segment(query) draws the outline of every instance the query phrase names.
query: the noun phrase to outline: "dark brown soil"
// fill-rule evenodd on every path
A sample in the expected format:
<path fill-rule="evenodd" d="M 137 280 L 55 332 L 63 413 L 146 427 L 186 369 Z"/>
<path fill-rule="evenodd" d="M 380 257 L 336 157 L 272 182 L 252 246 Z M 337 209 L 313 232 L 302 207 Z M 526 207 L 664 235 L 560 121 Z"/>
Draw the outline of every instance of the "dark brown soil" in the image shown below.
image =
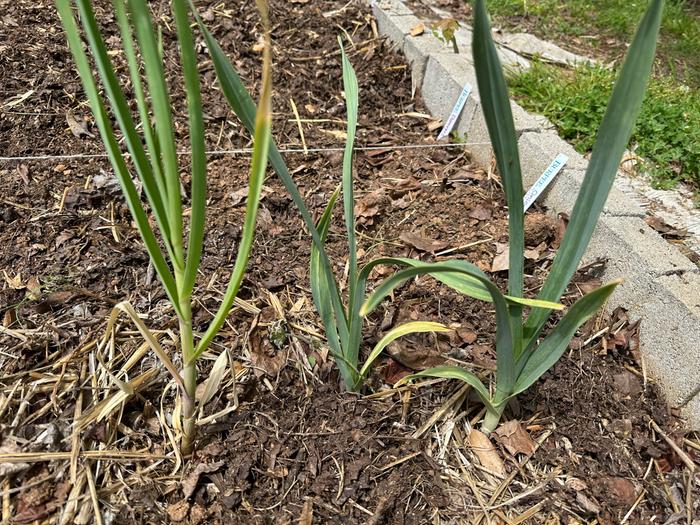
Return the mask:
<path fill-rule="evenodd" d="M 128 380 L 156 369 L 144 386 L 108 417 L 75 434 L 72 423 L 107 395 L 118 391 L 103 362 L 118 370 L 142 342 L 125 319 L 113 352 L 94 352 L 112 305 L 127 298 L 171 348 L 176 322 L 132 224 L 107 162 L 102 158 L 1 161 L 0 170 L 0 311 L 3 329 L 0 333 L 0 469 L 5 497 L 2 517 L 11 523 L 94 521 L 91 479 L 103 518 L 116 523 L 523 523 L 618 523 L 633 506 L 627 523 L 657 523 L 696 515 L 697 483 L 650 421 L 692 456 L 695 443 L 643 376 L 634 324 L 621 312 L 593 319 L 572 344 L 570 353 L 507 412 L 539 446 L 534 454 L 509 451 L 503 439 L 492 439 L 510 477 L 503 480 L 483 470 L 466 439 L 482 407 L 470 397 L 459 403 L 418 438 L 416 432 L 460 386 L 446 381 L 396 393 L 386 388 L 409 371 L 447 360 L 466 363 L 487 378 L 494 366 L 494 322 L 489 308 L 424 278 L 408 283 L 367 322 L 367 346 L 393 325 L 407 319 L 439 320 L 455 329 L 447 338 L 417 337 L 391 347 L 360 395 L 345 393 L 319 334 L 323 332 L 312 306 L 307 274 L 310 241 L 292 203 L 272 173 L 266 183 L 256 242 L 241 298 L 211 353 L 200 364 L 203 378 L 221 350 L 235 360 L 218 393 L 205 408 L 204 417 L 237 406 L 202 427 L 197 452 L 184 465 L 177 462 L 169 437 L 174 399 L 166 373 L 149 354 L 131 369 Z M 288 100 L 293 98 L 304 120 L 304 137 L 310 148 L 342 147 L 344 108 L 336 34 L 351 35 L 353 45 L 346 44 L 361 84 L 359 146 L 435 143 L 420 98 L 413 98 L 408 67 L 374 34 L 367 8 L 335 0 L 307 2 L 272 2 L 275 73 L 275 136 L 281 147 L 300 148 L 301 142 Z M 507 218 L 497 176 L 473 168 L 463 147 L 387 150 L 358 152 L 356 159 L 357 212 L 362 261 L 381 254 L 427 258 L 467 258 L 489 272 L 507 240 Z M 101 154 L 98 138 L 68 129 L 67 113 L 95 133 L 51 2 L 0 1 L 0 102 L 29 93 L 23 102 L 0 109 L 0 156 Z M 195 309 L 195 325 L 203 330 L 218 302 L 233 264 L 243 213 L 240 190 L 245 188 L 249 159 L 244 155 L 218 155 L 210 160 L 208 232 Z M 261 57 L 253 51 L 260 29 L 253 4 L 238 8 L 198 1 L 209 25 L 254 91 Z M 318 215 L 341 178 L 341 155 L 335 151 L 287 155 L 287 161 L 311 209 Z M 209 147 L 220 150 L 248 146 L 248 138 L 214 87 L 213 69 L 202 49 Z M 535 295 L 565 225 L 533 213 L 528 229 L 528 291 Z M 346 253 L 339 205 L 328 245 L 341 276 Z M 20 452 L 57 453 L 79 449 L 75 472 L 68 458 L 10 463 L 6 456 Z M 85 451 L 112 450 L 143 454 L 140 460 L 89 459 Z M 594 267 L 578 275 L 567 301 L 596 283 Z M 173 104 L 178 122 L 184 121 L 183 93 L 175 86 Z M 115 28 L 108 9 L 97 9 L 111 36 Z M 173 53 L 173 34 L 164 26 L 166 53 Z M 168 21 L 166 3 L 151 4 Z M 178 139 L 186 149 L 185 126 L 179 127 Z M 173 61 L 165 61 L 174 80 L 178 71 Z M 503 285 L 505 271 L 492 274 Z M 391 271 L 381 267 L 373 280 Z"/>

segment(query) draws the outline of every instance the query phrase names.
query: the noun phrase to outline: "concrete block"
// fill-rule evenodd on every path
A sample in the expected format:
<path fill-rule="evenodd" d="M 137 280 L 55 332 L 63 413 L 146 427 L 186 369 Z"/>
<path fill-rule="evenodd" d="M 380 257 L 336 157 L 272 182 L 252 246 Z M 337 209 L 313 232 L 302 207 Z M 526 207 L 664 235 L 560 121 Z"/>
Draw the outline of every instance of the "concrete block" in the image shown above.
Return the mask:
<path fill-rule="evenodd" d="M 553 44 L 544 41 L 531 34 L 523 33 L 514 33 L 516 34 L 494 35 L 494 37 L 498 43 L 522 55 L 529 56 L 538 56 L 548 61 L 563 64 L 574 64 L 584 62 L 593 63 L 590 59 L 567 51 Z"/>
<path fill-rule="evenodd" d="M 388 39 L 397 50 L 402 50 L 405 38 L 410 32 L 413 27 L 420 23 L 420 20 L 412 14 L 406 15 L 394 15 L 375 7 L 373 13 L 377 22 L 377 27 L 380 34 Z"/>
<path fill-rule="evenodd" d="M 463 129 L 474 115 L 478 105 L 478 97 L 476 93 L 476 81 L 471 63 L 464 54 L 431 54 L 428 60 L 422 85 L 423 100 L 431 114 L 446 120 L 450 114 L 462 90 L 467 82 L 471 84 L 473 89 L 455 125 L 455 130 Z"/>
<path fill-rule="evenodd" d="M 604 214 L 618 217 L 627 216 L 645 217 L 647 215 L 645 211 L 633 197 L 624 193 L 614 183 L 607 200 L 603 212 Z M 584 173 L 580 172 L 577 176 L 579 177 L 578 186 L 583 181 Z"/>
<path fill-rule="evenodd" d="M 507 48 L 501 46 L 497 46 L 497 53 L 500 61 L 503 67 L 511 69 L 521 69 L 526 70 L 530 68 L 530 63 L 527 59 L 515 52 Z"/>
<path fill-rule="evenodd" d="M 700 394 L 696 395 L 682 407 L 681 414 L 688 422 L 688 427 L 696 430 L 700 429 Z"/>
<path fill-rule="evenodd" d="M 481 106 L 480 104 L 472 119 L 468 122 L 468 126 L 463 125 L 457 128 L 458 133 L 466 134 L 472 160 L 482 166 L 488 166 L 492 157 L 493 153 L 486 123 Z M 538 132 L 546 129 L 549 123 L 545 118 L 529 114 L 516 103 L 511 101 L 511 109 L 516 132 L 519 137 L 523 132 L 532 131 Z M 476 89 L 475 96 L 478 97 L 478 89 Z"/>
<path fill-rule="evenodd" d="M 547 206 L 549 210 L 555 213 L 562 212 L 571 214 L 586 172 L 579 170 L 573 170 L 565 167 L 536 201 Z M 646 217 L 646 212 L 632 199 L 613 185 L 603 210 L 603 215 L 619 217 Z M 533 185 L 537 177 L 533 172 L 524 179 L 525 192 Z"/>
<path fill-rule="evenodd" d="M 692 262 L 671 245 L 641 219 L 636 217 L 624 217 L 602 216 L 597 225 L 588 248 L 584 256 L 584 261 L 602 257 L 610 258 L 608 273 L 610 278 L 625 278 L 638 272 L 649 274 L 656 282 L 661 276 L 674 272 L 694 272 L 698 269 Z"/>
<path fill-rule="evenodd" d="M 443 54 L 454 54 L 453 50 L 445 45 L 433 35 L 429 30 L 421 35 L 415 36 L 405 36 L 403 51 L 407 61 L 412 69 L 412 77 L 414 86 L 422 86 L 429 56 Z"/>
<path fill-rule="evenodd" d="M 393 16 L 400 15 L 413 15 L 412 10 L 408 7 L 400 0 L 379 0 L 371 4 L 373 9 L 374 10 L 378 9 L 388 14 Z"/>
<path fill-rule="evenodd" d="M 663 281 L 649 282 L 649 276 L 642 268 L 638 268 L 635 275 L 630 277 L 611 298 L 610 304 L 621 304 L 628 310 L 628 314 L 632 320 L 641 319 L 640 334 L 640 344 L 647 368 L 653 377 L 664 386 L 667 401 L 673 406 L 678 406 L 688 401 L 700 383 L 700 369 L 697 365 L 700 358 L 700 347 L 697 343 L 697 335 L 700 331 L 700 319 L 672 294 L 667 287 L 673 280 L 678 280 L 680 276 L 671 276 Z M 700 428 L 700 410 L 692 414 L 693 428 Z M 675 282 L 672 286 L 681 285 Z"/>
<path fill-rule="evenodd" d="M 685 272 L 678 275 L 666 275 L 659 278 L 660 283 L 682 303 L 686 306 L 691 313 L 700 318 L 700 273 L 692 272 Z M 697 336 L 700 332 L 696 332 Z"/>
<path fill-rule="evenodd" d="M 661 285 L 656 285 L 646 296 L 633 296 L 634 302 L 624 302 L 632 319 L 641 319 L 640 336 L 641 349 L 649 371 L 655 379 L 663 384 L 668 402 L 673 406 L 679 406 L 688 400 L 700 383 L 700 369 L 697 365 L 700 358 L 700 347 L 697 343 L 697 335 L 700 331 L 700 319 L 691 312 Z M 693 416 L 695 428 L 700 428 L 700 411 Z M 632 284 L 631 278 L 627 286 Z M 615 296 L 610 300 L 615 301 Z"/>
<path fill-rule="evenodd" d="M 525 190 L 529 189 L 541 175 L 550 163 L 559 153 L 563 153 L 569 157 L 567 164 L 560 174 L 555 178 L 545 192 L 539 197 L 538 201 L 548 206 L 552 211 L 571 213 L 589 162 L 566 142 L 553 132 L 543 132 L 537 133 L 525 132 L 520 136 L 519 147 Z M 605 215 L 642 217 L 646 214 L 637 203 L 613 185 L 603 212 Z"/>
<path fill-rule="evenodd" d="M 541 175 L 555 157 L 561 153 L 565 154 L 569 159 L 566 166 L 570 169 L 579 170 L 585 170 L 588 164 L 587 160 L 565 141 L 554 132 L 524 132 L 519 139 L 519 148 L 524 180 L 530 185 Z"/>
<path fill-rule="evenodd" d="M 470 60 L 473 59 L 473 55 L 472 46 L 473 36 L 472 31 L 464 27 L 460 27 L 455 33 L 455 40 L 460 54 L 468 56 Z"/>

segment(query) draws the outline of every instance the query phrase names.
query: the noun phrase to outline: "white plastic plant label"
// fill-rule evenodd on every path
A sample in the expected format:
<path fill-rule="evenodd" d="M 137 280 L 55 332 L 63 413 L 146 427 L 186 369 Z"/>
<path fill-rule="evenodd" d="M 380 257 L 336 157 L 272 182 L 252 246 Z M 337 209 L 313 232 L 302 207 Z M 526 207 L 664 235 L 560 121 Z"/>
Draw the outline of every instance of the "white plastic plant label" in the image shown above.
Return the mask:
<path fill-rule="evenodd" d="M 559 154 L 553 161 L 530 189 L 524 196 L 524 211 L 527 211 L 530 206 L 534 203 L 539 196 L 561 170 L 568 160 L 567 156 L 563 154 Z"/>
<path fill-rule="evenodd" d="M 472 87 L 468 82 L 464 87 L 452 111 L 438 136 L 438 141 L 448 136 L 455 124 L 472 90 Z"/>

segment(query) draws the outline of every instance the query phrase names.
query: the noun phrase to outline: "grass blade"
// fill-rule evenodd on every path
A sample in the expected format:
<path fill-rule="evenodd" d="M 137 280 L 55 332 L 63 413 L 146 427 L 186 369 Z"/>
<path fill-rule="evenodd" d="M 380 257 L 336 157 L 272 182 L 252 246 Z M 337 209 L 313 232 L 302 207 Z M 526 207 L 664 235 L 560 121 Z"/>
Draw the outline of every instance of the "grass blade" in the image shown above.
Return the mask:
<path fill-rule="evenodd" d="M 114 70 L 101 34 L 91 5 L 88 0 L 78 0 L 77 4 L 82 21 L 84 32 L 95 60 L 96 66 L 116 120 L 123 134 L 125 143 L 152 208 L 158 225 L 163 235 L 165 246 L 172 260 L 173 252 L 168 234 L 169 222 L 166 208 L 160 194 L 156 178 L 153 173 L 131 115 L 129 107 Z M 130 32 L 121 37 L 127 41 L 130 37 Z"/>
<path fill-rule="evenodd" d="M 405 281 L 416 276 L 428 274 L 436 278 L 443 273 L 452 273 L 465 276 L 464 283 L 464 289 L 470 296 L 480 300 L 491 301 L 492 298 L 484 281 L 488 281 L 488 277 L 476 266 L 466 261 L 445 261 L 434 263 L 425 263 L 403 258 L 380 258 L 372 261 L 363 268 L 360 275 L 360 280 L 365 281 L 372 269 L 378 265 L 387 264 L 409 265 L 410 267 L 399 271 L 382 282 L 370 295 L 365 301 L 360 310 L 361 315 L 366 315 L 375 309 L 384 298 Z"/>
<path fill-rule="evenodd" d="M 509 392 L 514 383 L 516 374 L 514 336 L 510 320 L 511 316 L 510 309 L 521 307 L 517 305 L 508 305 L 504 296 L 480 269 L 464 261 L 458 261 L 462 264 L 455 264 L 454 260 L 434 263 L 429 267 L 413 267 L 402 270 L 387 279 L 379 285 L 362 306 L 360 313 L 365 315 L 374 309 L 381 301 L 385 297 L 400 284 L 413 277 L 428 273 L 433 274 L 437 272 L 453 272 L 467 275 L 480 281 L 489 292 L 496 312 L 497 332 L 496 344 L 498 376 L 497 385 L 498 391 Z"/>
<path fill-rule="evenodd" d="M 491 303 L 492 299 L 486 287 L 477 279 L 466 274 L 437 270 L 431 276 L 464 295 Z M 408 258 L 383 258 L 373 260 L 364 267 L 361 273 L 361 281 L 366 279 L 372 269 L 378 265 L 394 265 L 429 268 L 436 263 L 430 263 Z M 505 295 L 505 299 L 510 304 L 517 304 L 534 308 L 544 308 L 552 310 L 563 310 L 564 306 L 559 303 L 537 299 L 514 297 Z M 459 260 L 444 261 L 459 266 L 463 265 L 467 268 L 471 267 L 471 263 Z"/>
<path fill-rule="evenodd" d="M 521 367 L 512 395 L 516 395 L 528 388 L 558 361 L 566 350 L 577 329 L 604 304 L 621 280 L 617 280 L 608 283 L 587 294 L 577 301 L 549 334 L 544 339 L 535 350 L 523 355 Z"/>
<path fill-rule="evenodd" d="M 414 333 L 435 332 L 449 332 L 451 329 L 440 323 L 430 322 L 419 322 L 406 323 L 394 328 L 382 337 L 372 350 L 359 373 L 359 380 L 361 380 L 367 373 L 372 364 L 387 346 L 400 337 Z"/>
<path fill-rule="evenodd" d="M 611 188 L 622 156 L 630 137 L 645 94 L 647 82 L 651 71 L 663 9 L 664 0 L 652 0 L 643 18 L 628 52 L 615 86 L 597 136 L 588 167 L 565 234 L 552 266 L 551 271 L 538 297 L 547 300 L 558 300 L 564 292 L 586 249 Z M 546 322 L 549 313 L 545 311 L 533 311 L 526 322 L 525 334 L 531 344 Z"/>
<path fill-rule="evenodd" d="M 357 367 L 345 358 L 340 336 L 339 323 L 345 323 L 345 317 L 342 311 L 336 316 L 335 307 L 330 290 L 329 282 L 335 284 L 335 279 L 332 269 L 324 264 L 316 244 L 312 242 L 310 264 L 310 281 L 313 300 L 323 324 L 330 350 L 336 361 L 344 381 L 349 388 L 356 382 Z M 318 222 L 317 227 L 321 240 L 325 243 L 330 226 L 334 206 L 340 194 L 340 186 L 333 193 L 321 217 Z M 344 332 L 348 332 L 347 325 Z"/>
<path fill-rule="evenodd" d="M 358 293 L 358 279 L 357 246 L 355 227 L 354 207 L 353 152 L 358 118 L 359 92 L 356 74 L 346 54 L 340 37 L 338 37 L 341 53 L 344 91 L 346 103 L 347 123 L 347 136 L 344 149 L 343 160 L 343 174 L 342 178 L 344 209 L 344 219 L 347 233 L 348 249 L 348 309 L 347 313 L 348 325 L 348 340 L 344 353 L 347 360 L 357 367 L 359 356 L 363 319 L 359 313 L 362 297 Z M 360 377 L 357 377 L 355 383 L 359 383 Z"/>
<path fill-rule="evenodd" d="M 186 0 L 173 0 L 172 4 L 175 19 L 188 106 L 191 153 L 191 208 L 187 254 L 183 281 L 181 285 L 181 296 L 191 295 L 196 279 L 201 258 L 205 228 L 205 219 L 207 184 L 207 164 L 205 142 L 205 135 L 198 67 Z"/>
<path fill-rule="evenodd" d="M 184 386 L 182 376 L 166 352 L 159 343 L 158 339 L 148 328 L 131 304 L 127 301 L 123 301 L 114 306 L 110 313 L 102 343 L 104 345 L 112 332 L 117 318 L 120 312 L 126 313 L 134 323 L 142 336 L 151 349 L 171 375 L 176 383 L 184 390 Z"/>
<path fill-rule="evenodd" d="M 318 248 L 312 242 L 310 261 L 310 280 L 312 295 L 314 302 L 323 321 L 327 313 L 332 313 L 332 304 L 325 282 L 326 277 L 324 272 L 327 270 L 322 266 Z M 337 188 L 332 194 L 326 207 L 316 226 L 322 241 L 325 242 L 329 230 L 333 208 L 340 193 L 340 188 Z M 326 326 L 327 331 L 330 327 Z"/>
<path fill-rule="evenodd" d="M 125 0 L 113 0 L 113 5 L 120 32 L 129 70 L 131 80 L 133 87 L 145 140 L 149 153 L 151 167 L 158 190 L 159 195 L 165 195 L 166 191 L 158 144 L 151 123 L 149 107 L 143 87 L 140 70 L 132 35 L 131 29 L 126 10 Z M 167 226 L 164 231 L 170 231 Z"/>
<path fill-rule="evenodd" d="M 56 4 L 67 39 L 72 54 L 104 145 L 115 174 L 120 183 L 126 201 L 154 267 L 176 312 L 180 314 L 177 286 L 149 224 L 148 218 L 141 204 L 138 193 L 132 180 L 117 141 L 110 121 L 101 98 L 80 38 L 80 33 L 71 8 L 69 0 L 57 0 Z"/>
<path fill-rule="evenodd" d="M 200 413 L 208 402 L 212 400 L 215 394 L 220 391 L 220 386 L 223 380 L 228 364 L 228 351 L 222 351 L 217 358 L 212 367 L 207 378 L 206 378 L 201 396 L 199 400 Z"/>
<path fill-rule="evenodd" d="M 366 315 L 374 309 L 392 291 L 408 279 L 420 275 L 428 274 L 463 294 L 483 301 L 492 302 L 493 298 L 490 292 L 490 287 L 484 284 L 489 279 L 478 267 L 466 261 L 458 260 L 443 261 L 435 263 L 430 263 L 404 258 L 380 258 L 372 261 L 365 266 L 360 273 L 359 279 L 363 295 L 366 281 L 372 269 L 378 265 L 405 265 L 419 271 L 405 273 L 400 275 L 396 274 L 385 281 L 367 298 L 360 311 L 361 315 Z M 536 308 L 544 308 L 552 310 L 561 310 L 565 307 L 558 303 L 536 299 L 519 298 L 504 296 L 505 301 L 510 305 L 521 305 Z"/>

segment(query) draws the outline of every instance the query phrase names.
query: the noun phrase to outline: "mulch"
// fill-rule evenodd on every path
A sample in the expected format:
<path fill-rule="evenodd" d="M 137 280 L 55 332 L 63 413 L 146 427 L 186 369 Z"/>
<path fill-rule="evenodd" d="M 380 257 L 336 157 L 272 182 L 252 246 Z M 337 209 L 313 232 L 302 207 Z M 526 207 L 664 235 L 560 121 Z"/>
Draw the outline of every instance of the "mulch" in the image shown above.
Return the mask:
<path fill-rule="evenodd" d="M 4 523 L 387 523 L 690 523 L 697 514 L 697 438 L 665 403 L 647 372 L 637 344 L 641 326 L 619 309 L 593 317 L 572 342 L 566 357 L 507 409 L 504 427 L 492 437 L 490 452 L 472 445 L 483 407 L 464 386 L 439 379 L 393 390 L 392 385 L 410 371 L 445 362 L 465 364 L 487 379 L 495 368 L 493 314 L 481 303 L 459 295 L 426 277 L 407 283 L 366 320 L 364 351 L 395 324 L 416 319 L 440 321 L 454 329 L 447 336 L 412 337 L 390 346 L 359 394 L 345 392 L 324 343 L 322 326 L 314 311 L 308 282 L 309 238 L 292 203 L 272 171 L 265 184 L 254 250 L 240 296 L 226 326 L 199 366 L 202 380 L 223 351 L 229 359 L 218 390 L 202 411 L 199 439 L 193 458 L 180 458 L 174 445 L 175 388 L 128 318 L 122 316 L 114 332 L 103 341 L 108 313 L 120 301 L 129 300 L 176 360 L 176 320 L 136 233 L 107 161 L 100 157 L 0 162 L 0 467 Z M 355 175 L 361 262 L 381 255 L 471 259 L 503 286 L 506 276 L 497 264 L 507 242 L 507 215 L 497 174 L 470 164 L 468 145 L 436 146 L 437 127 L 412 87 L 408 65 L 378 35 L 365 5 L 334 0 L 271 2 L 274 49 L 274 134 L 282 149 L 342 148 L 345 123 L 337 34 L 343 35 L 361 87 L 358 145 L 385 147 L 356 154 Z M 98 154 L 102 152 L 51 2 L 0 0 L 0 156 Z M 223 294 L 239 242 L 249 157 L 234 154 L 210 157 L 208 228 L 194 308 L 196 328 L 204 329 Z M 254 50 L 261 30 L 254 6 L 197 2 L 206 20 L 254 93 L 259 86 L 260 55 Z M 318 216 L 340 180 L 342 157 L 338 150 L 287 154 L 286 160 L 311 210 Z M 215 87 L 214 72 L 203 47 L 200 51 L 209 148 L 221 151 L 249 147 L 249 138 Z M 552 219 L 539 209 L 528 216 L 527 293 L 536 294 L 566 226 L 566 217 Z M 180 145 L 187 148 L 184 94 L 177 84 L 177 61 L 166 60 Z M 343 276 L 346 253 L 341 209 L 337 206 L 328 244 L 337 275 Z M 568 303 L 597 284 L 601 262 L 580 270 L 564 299 Z M 96 9 L 111 48 L 120 46 L 108 1 Z M 171 26 L 162 25 L 166 58 L 175 52 Z M 152 2 L 159 20 L 170 21 L 166 2 Z M 374 283 L 393 269 L 380 267 L 371 279 Z M 120 390 L 119 381 L 131 381 L 133 394 Z M 302 122 L 295 120 L 289 101 L 296 103 Z M 422 145 L 422 149 L 393 149 L 392 145 Z M 123 75 L 123 56 L 113 56 Z"/>

